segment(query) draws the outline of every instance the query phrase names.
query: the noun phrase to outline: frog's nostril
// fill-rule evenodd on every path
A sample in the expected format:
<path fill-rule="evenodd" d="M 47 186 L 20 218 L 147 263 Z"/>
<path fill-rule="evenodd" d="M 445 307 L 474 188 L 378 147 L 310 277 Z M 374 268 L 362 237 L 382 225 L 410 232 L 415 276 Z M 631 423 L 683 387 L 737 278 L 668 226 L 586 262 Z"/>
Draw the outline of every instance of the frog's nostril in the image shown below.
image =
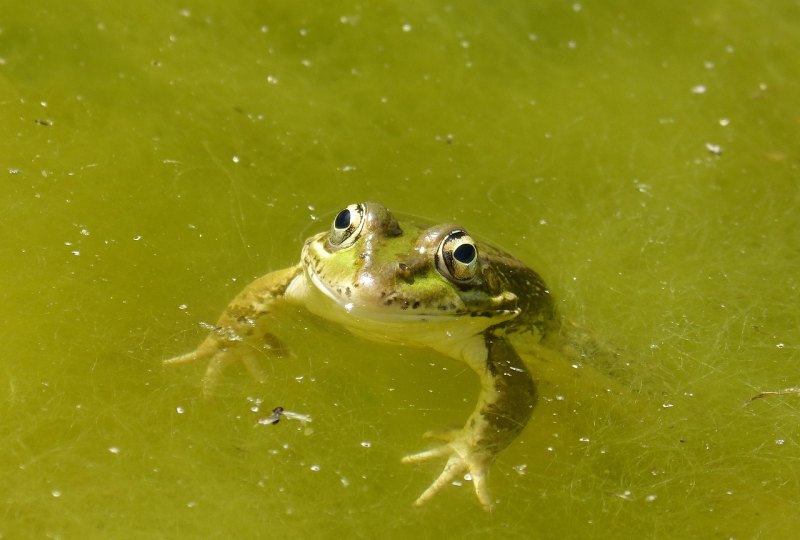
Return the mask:
<path fill-rule="evenodd" d="M 397 276 L 403 280 L 409 283 L 413 283 L 413 276 L 414 272 L 411 266 L 405 263 L 400 262 L 397 266 Z"/>

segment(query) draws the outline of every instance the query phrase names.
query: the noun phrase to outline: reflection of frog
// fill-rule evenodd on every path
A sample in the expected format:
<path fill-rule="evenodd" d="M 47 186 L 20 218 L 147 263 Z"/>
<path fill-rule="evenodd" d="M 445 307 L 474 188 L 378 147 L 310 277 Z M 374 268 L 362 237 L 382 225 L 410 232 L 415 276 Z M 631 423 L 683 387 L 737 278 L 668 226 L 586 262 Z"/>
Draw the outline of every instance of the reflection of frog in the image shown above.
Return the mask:
<path fill-rule="evenodd" d="M 445 355 L 465 361 L 480 377 L 481 388 L 477 406 L 463 427 L 446 435 L 444 445 L 403 458 L 403 462 L 414 462 L 442 456 L 448 459 L 441 474 L 415 503 L 422 504 L 458 476 L 469 472 L 480 503 L 489 510 L 491 503 L 486 484 L 486 472 L 498 453 L 514 440 L 528 422 L 538 395 L 530 374 L 506 336 L 513 332 L 529 332 L 539 338 L 557 334 L 559 325 L 549 291 L 539 276 L 509 254 L 474 240 L 460 227 L 447 224 L 427 228 L 410 223 L 401 223 L 379 203 L 352 204 L 338 213 L 330 230 L 311 237 L 304 244 L 299 265 L 267 274 L 249 285 L 231 302 L 210 334 L 194 352 L 165 361 L 172 364 L 204 359 L 209 361 L 204 380 L 204 392 L 209 393 L 225 366 L 240 359 L 254 371 L 253 342 L 264 338 L 274 351 L 282 348 L 275 337 L 258 329 L 257 321 L 280 303 L 301 305 L 317 315 L 340 324 L 356 335 L 375 341 L 431 348 Z"/>

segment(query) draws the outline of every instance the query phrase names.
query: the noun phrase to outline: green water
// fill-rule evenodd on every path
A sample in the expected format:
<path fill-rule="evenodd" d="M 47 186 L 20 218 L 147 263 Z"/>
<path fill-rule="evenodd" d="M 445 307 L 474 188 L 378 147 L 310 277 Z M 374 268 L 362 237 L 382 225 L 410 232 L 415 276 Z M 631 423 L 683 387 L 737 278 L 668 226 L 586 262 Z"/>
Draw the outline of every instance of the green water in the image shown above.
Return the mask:
<path fill-rule="evenodd" d="M 218 2 L 46 3 L 3 0 L 0 9 L 0 297 L 4 309 L 0 384 L 0 538 L 429 538 L 456 537 L 553 538 L 788 538 L 800 528 L 800 395 L 777 396 L 742 405 L 755 392 L 799 386 L 800 264 L 800 5 L 795 1 L 610 2 Z M 216 399 L 200 399 L 201 366 L 163 369 L 160 360 L 191 349 L 235 292 L 254 277 L 296 262 L 301 242 L 347 202 L 377 199 L 393 210 L 458 223 L 512 251 L 543 274 L 566 314 L 624 352 L 616 377 L 624 397 L 609 397 L 570 379 L 542 382 L 542 400 L 528 429 L 495 463 L 489 482 L 497 505 L 492 515 L 480 511 L 468 482 L 449 488 L 421 510 L 410 506 L 442 464 L 402 465 L 400 456 L 423 448 L 422 432 L 466 419 L 477 395 L 477 378 L 464 366 L 430 352 L 368 344 L 301 314 L 289 312 L 276 323 L 295 355 L 265 366 L 270 379 L 262 386 L 233 369 Z M 312 416 L 311 424 L 287 420 L 275 426 L 257 426 L 253 398 Z"/>

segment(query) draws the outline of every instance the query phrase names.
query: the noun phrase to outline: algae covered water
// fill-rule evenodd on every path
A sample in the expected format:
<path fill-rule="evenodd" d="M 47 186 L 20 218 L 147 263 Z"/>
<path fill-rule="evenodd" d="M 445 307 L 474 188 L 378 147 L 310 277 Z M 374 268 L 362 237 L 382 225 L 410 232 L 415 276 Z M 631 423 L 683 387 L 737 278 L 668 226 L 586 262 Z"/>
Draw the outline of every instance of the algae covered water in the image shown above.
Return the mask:
<path fill-rule="evenodd" d="M 333 2 L 304 4 L 277 2 L 141 2 L 130 8 L 82 0 L 63 7 L 5 2 L 0 6 L 0 234 L 2 301 L 5 311 L 0 368 L 0 536 L 9 538 L 362 537 L 659 538 L 791 537 L 800 525 L 800 396 L 789 392 L 745 403 L 755 394 L 800 386 L 798 301 L 800 101 L 800 7 L 793 1 L 739 1 L 702 4 L 603 2 Z M 193 348 L 230 299 L 254 277 L 296 263 L 304 237 L 326 228 L 340 207 L 375 199 L 394 211 L 460 225 L 507 250 L 543 274 L 563 313 L 619 353 L 619 366 L 540 367 L 540 401 L 527 430 L 495 462 L 488 481 L 496 509 L 488 515 L 476 503 L 469 480 L 461 480 L 420 509 L 410 505 L 443 464 L 401 465 L 400 457 L 425 448 L 424 432 L 463 423 L 477 399 L 477 379 L 467 367 L 431 352 L 365 342 L 293 309 L 274 318 L 293 355 L 263 364 L 265 383 L 231 368 L 213 400 L 200 396 L 201 366 L 167 370 L 160 361 Z M 263 422 L 278 405 L 295 414 L 275 424 Z"/>

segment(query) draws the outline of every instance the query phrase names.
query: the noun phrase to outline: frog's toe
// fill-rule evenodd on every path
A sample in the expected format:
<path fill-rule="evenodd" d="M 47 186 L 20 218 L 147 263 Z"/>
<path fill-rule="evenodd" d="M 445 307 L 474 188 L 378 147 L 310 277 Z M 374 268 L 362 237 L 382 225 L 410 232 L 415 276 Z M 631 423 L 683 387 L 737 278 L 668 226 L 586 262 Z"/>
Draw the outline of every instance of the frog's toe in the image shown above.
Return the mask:
<path fill-rule="evenodd" d="M 461 474 L 468 473 L 471 477 L 477 498 L 484 509 L 490 511 L 492 506 L 485 477 L 492 459 L 480 452 L 471 451 L 466 445 L 461 445 L 455 440 L 454 442 L 428 450 L 406 456 L 401 461 L 405 463 L 411 463 L 423 461 L 438 457 L 449 456 L 448 460 L 439 476 L 415 501 L 415 505 L 419 506 L 425 503 Z"/>
<path fill-rule="evenodd" d="M 443 445 L 431 449 L 408 455 L 402 458 L 402 463 L 413 463 L 428 460 L 434 458 L 448 455 L 453 453 L 453 450 L 447 445 Z"/>
<path fill-rule="evenodd" d="M 267 333 L 262 336 L 263 342 L 261 350 L 271 357 L 284 358 L 292 356 L 289 348 L 284 343 L 284 342 L 272 334 Z"/>
<path fill-rule="evenodd" d="M 202 380 L 202 393 L 205 398 L 213 397 L 215 389 L 218 385 L 224 371 L 227 366 L 236 360 L 224 352 L 219 352 L 211 357 Z"/>
<path fill-rule="evenodd" d="M 201 357 L 196 350 L 189 353 L 184 354 L 176 356 L 164 360 L 161 362 L 165 365 L 176 365 L 188 363 L 195 361 L 201 358 Z"/>

